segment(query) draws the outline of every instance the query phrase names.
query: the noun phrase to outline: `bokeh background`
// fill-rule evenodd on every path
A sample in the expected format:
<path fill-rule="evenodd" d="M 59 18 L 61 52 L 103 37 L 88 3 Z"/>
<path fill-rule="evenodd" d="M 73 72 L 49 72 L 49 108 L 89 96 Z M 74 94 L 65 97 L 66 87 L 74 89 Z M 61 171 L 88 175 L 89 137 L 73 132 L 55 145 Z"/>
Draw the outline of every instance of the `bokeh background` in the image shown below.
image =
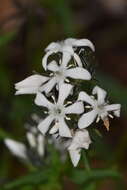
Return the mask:
<path fill-rule="evenodd" d="M 81 38 L 88 38 L 93 42 L 96 48 L 95 56 L 97 60 L 94 62 L 96 69 L 96 79 L 100 81 L 101 87 L 107 89 L 112 102 L 117 102 L 122 104 L 122 111 L 121 118 L 112 120 L 109 133 L 102 126 L 98 127 L 103 137 L 95 145 L 94 152 L 91 154 L 90 161 L 92 168 L 115 168 L 122 176 L 122 182 L 118 183 L 118 180 L 109 179 L 99 180 L 96 185 L 98 190 L 104 190 L 127 189 L 127 117 L 126 119 L 127 111 L 127 0 L 72 0 L 1 0 L 0 3 L 0 153 L 0 186 L 11 181 L 27 174 L 29 170 L 26 166 L 13 157 L 4 145 L 3 140 L 5 137 L 10 136 L 21 141 L 25 136 L 24 123 L 28 120 L 31 113 L 36 112 L 36 107 L 33 103 L 33 96 L 14 96 L 14 84 L 32 74 L 34 71 L 38 72 L 42 71 L 41 60 L 44 53 L 44 49 L 50 42 L 64 39 L 68 37 Z M 74 172 L 74 170 L 71 165 L 59 174 L 58 179 L 54 182 L 49 182 L 46 187 L 42 185 L 29 186 L 17 187 L 22 190 L 43 189 L 55 190 L 59 189 L 69 189 L 71 188 L 75 190 L 88 188 L 84 188 L 82 181 L 83 176 L 77 173 L 72 180 L 68 175 L 68 170 Z M 89 189 L 95 188 L 93 186 L 89 186 Z M 53 174 L 54 176 L 58 169 L 56 169 Z M 15 186 L 10 189 L 18 189 Z"/>

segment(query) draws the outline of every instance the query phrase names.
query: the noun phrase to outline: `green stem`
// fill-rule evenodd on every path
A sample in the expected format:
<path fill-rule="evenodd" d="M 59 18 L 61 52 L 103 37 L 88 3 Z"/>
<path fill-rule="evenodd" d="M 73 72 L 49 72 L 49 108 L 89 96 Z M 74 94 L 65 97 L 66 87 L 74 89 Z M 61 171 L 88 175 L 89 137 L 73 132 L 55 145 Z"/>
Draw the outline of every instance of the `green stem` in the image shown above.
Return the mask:
<path fill-rule="evenodd" d="M 91 168 L 90 169 L 89 160 L 88 162 L 86 151 L 84 151 L 84 157 L 85 167 L 88 172 L 90 172 Z"/>

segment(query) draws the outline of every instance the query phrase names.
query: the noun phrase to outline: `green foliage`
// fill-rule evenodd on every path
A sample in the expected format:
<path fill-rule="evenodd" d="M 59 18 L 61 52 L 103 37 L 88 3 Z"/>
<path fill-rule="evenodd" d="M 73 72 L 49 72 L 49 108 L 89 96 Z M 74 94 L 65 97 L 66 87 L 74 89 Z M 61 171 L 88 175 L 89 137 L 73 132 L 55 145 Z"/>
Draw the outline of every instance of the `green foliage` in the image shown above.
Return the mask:
<path fill-rule="evenodd" d="M 92 170 L 88 172 L 89 171 L 81 170 L 77 170 L 73 171 L 72 178 L 73 181 L 78 184 L 85 184 L 95 182 L 93 181 L 101 180 L 109 178 L 116 180 L 121 180 L 122 178 L 121 174 L 119 172 L 109 169 L 95 169 L 97 170 Z"/>
<path fill-rule="evenodd" d="M 7 34 L 0 35 L 0 48 L 6 45 L 15 38 L 15 36 L 16 32 L 11 32 L 9 33 L 5 33 Z"/>

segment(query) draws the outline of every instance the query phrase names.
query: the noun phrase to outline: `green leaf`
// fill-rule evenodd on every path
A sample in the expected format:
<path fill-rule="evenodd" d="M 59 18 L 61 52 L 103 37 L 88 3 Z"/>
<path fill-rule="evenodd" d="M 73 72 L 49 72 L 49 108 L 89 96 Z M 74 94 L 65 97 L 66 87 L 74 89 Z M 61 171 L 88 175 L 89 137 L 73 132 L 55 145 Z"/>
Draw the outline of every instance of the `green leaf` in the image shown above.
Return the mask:
<path fill-rule="evenodd" d="M 9 183 L 4 185 L 3 189 L 6 190 L 12 189 L 27 185 L 38 185 L 44 183 L 42 184 L 48 183 L 48 176 L 50 176 L 50 170 L 42 170 L 44 171 L 40 171 L 34 172 L 25 176 L 21 177 L 18 179 Z"/>
<path fill-rule="evenodd" d="M 10 138 L 10 136 L 6 131 L 5 133 L 4 129 L 0 128 L 0 140 L 4 140 L 6 138 Z"/>
<path fill-rule="evenodd" d="M 0 47 L 4 46 L 5 45 L 9 42 L 14 39 L 16 33 L 14 32 L 11 32 L 4 34 L 0 36 Z"/>
<path fill-rule="evenodd" d="M 71 178 L 75 183 L 80 184 L 85 184 L 93 182 L 97 180 L 101 180 L 105 179 L 110 178 L 118 180 L 118 179 L 122 179 L 122 177 L 120 173 L 116 171 L 109 169 L 104 169 L 106 170 L 99 169 L 101 170 L 94 170 L 89 172 L 81 170 L 74 170 Z"/>

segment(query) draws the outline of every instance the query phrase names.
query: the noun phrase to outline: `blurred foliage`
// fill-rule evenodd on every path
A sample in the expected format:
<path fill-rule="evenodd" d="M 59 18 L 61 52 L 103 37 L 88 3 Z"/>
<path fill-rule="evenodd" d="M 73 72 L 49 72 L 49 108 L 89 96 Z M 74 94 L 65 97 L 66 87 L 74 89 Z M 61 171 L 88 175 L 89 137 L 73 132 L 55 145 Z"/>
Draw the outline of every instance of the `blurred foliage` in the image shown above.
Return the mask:
<path fill-rule="evenodd" d="M 11 137 L 22 140 L 24 137 L 24 123 L 28 120 L 31 113 L 38 112 L 38 110 L 33 102 L 33 97 L 23 96 L 14 97 L 14 83 L 23 79 L 34 71 L 39 72 L 43 72 L 41 64 L 40 65 L 44 49 L 49 42 L 68 37 L 87 37 L 86 34 L 90 34 L 90 38 L 97 44 L 98 52 L 106 51 L 106 49 L 116 46 L 120 39 L 126 43 L 125 39 L 127 32 L 126 24 L 120 26 L 121 22 L 114 26 L 111 21 L 111 28 L 106 28 L 104 14 L 104 24 L 93 23 L 93 27 L 91 22 L 99 17 L 101 21 L 101 16 L 99 10 L 95 12 L 93 7 L 94 3 L 85 3 L 85 5 L 80 1 L 81 5 L 79 6 L 77 2 L 73 4 L 72 1 L 60 0 L 37 0 L 35 8 L 27 7 L 24 15 L 23 11 L 23 19 L 25 20 L 18 29 L 14 28 L 12 33 L 8 30 L 1 32 L 0 39 L 0 83 L 1 89 L 0 98 L 0 117 L 1 121 L 0 128 L 1 157 L 0 164 L 0 180 L 1 190 L 13 189 L 26 190 L 55 190 L 68 189 L 72 188 L 82 190 L 91 190 L 100 189 L 101 185 L 103 190 L 103 181 L 110 179 L 115 180 L 115 185 L 111 190 L 126 189 L 125 183 L 123 180 L 123 176 L 127 168 L 123 168 L 126 156 L 127 144 L 127 131 L 122 129 L 123 134 L 119 135 L 119 130 L 118 134 L 119 137 L 117 147 L 113 148 L 112 142 L 117 140 L 114 136 L 110 136 L 110 141 L 108 141 L 109 134 L 105 137 L 105 131 L 96 129 L 90 133 L 95 135 L 92 136 L 93 143 L 88 155 L 92 168 L 88 172 L 83 157 L 78 168 L 73 168 L 73 167 L 68 159 L 65 163 L 61 163 L 58 153 L 52 148 L 52 158 L 50 166 L 42 166 L 41 170 L 25 166 L 24 164 L 17 161 L 11 155 L 5 147 L 2 140 L 7 137 Z M 94 75 L 97 83 L 107 90 L 111 99 L 122 104 L 123 118 L 127 113 L 127 89 L 125 85 L 121 85 L 118 79 L 114 78 L 111 74 L 100 71 Z M 77 15 L 74 15 L 74 9 L 81 13 Z M 95 33 L 91 34 L 95 28 Z M 99 26 L 96 30 L 95 25 Z M 102 29 L 102 35 L 99 34 Z M 84 26 L 80 26 L 82 22 Z"/>

